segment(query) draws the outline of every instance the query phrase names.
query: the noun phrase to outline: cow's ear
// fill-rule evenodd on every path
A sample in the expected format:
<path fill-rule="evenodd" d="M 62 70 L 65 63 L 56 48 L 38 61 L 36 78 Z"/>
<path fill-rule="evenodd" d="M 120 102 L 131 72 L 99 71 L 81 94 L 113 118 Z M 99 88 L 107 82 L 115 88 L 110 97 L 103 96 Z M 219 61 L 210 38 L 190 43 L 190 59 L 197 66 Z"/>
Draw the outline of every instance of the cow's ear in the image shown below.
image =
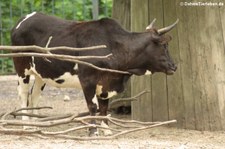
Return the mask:
<path fill-rule="evenodd" d="M 139 75 L 137 76 L 144 75 L 146 71 L 145 69 L 144 69 L 129 69 L 128 72 L 132 74 Z"/>
<path fill-rule="evenodd" d="M 153 41 L 159 44 L 163 45 L 167 43 L 172 40 L 172 37 L 169 35 L 163 35 L 159 36 L 155 35 L 153 37 Z"/>
<path fill-rule="evenodd" d="M 162 45 L 167 43 L 172 40 L 172 37 L 169 35 L 165 35 L 161 36 L 160 44 Z"/>

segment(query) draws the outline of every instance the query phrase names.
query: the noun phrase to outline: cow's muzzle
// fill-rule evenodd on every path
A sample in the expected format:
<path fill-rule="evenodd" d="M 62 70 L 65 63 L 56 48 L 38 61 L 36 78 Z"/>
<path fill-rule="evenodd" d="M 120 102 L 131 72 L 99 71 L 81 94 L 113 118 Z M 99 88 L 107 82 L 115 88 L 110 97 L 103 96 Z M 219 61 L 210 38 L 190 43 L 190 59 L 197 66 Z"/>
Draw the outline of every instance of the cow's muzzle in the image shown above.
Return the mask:
<path fill-rule="evenodd" d="M 174 64 L 170 67 L 169 68 L 166 72 L 167 75 L 173 75 L 177 69 L 177 66 Z"/>

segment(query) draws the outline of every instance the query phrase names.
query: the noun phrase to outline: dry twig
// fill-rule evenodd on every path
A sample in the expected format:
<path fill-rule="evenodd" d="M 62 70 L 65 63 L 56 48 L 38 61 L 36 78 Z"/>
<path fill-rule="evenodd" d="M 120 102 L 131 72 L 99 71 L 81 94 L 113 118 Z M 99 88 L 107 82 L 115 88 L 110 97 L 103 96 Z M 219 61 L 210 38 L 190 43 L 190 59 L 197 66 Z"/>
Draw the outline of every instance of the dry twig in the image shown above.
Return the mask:
<path fill-rule="evenodd" d="M 130 101 L 138 100 L 139 98 L 140 97 L 145 94 L 147 93 L 151 93 L 150 92 L 149 90 L 145 90 L 132 97 L 124 98 L 115 99 L 110 102 L 110 105 L 112 105 L 119 102 Z"/>
<path fill-rule="evenodd" d="M 17 120 L 11 120 L 1 119 L 0 122 L 1 127 L 0 128 L 0 133 L 7 134 L 36 136 L 41 137 L 51 137 L 67 139 L 80 140 L 103 140 L 116 138 L 122 135 L 123 135 L 137 131 L 143 130 L 163 125 L 176 122 L 176 120 L 169 121 L 163 122 L 143 122 L 132 120 L 123 120 L 115 118 L 113 118 L 109 116 L 93 116 L 77 117 L 77 115 L 65 115 L 63 116 L 54 116 L 56 117 L 50 116 L 48 117 L 43 119 L 39 119 L 27 121 Z M 31 130 L 25 130 L 17 128 L 15 129 L 10 128 L 6 128 L 6 126 L 28 126 L 47 127 L 51 127 L 59 125 L 69 124 L 70 123 L 80 123 L 83 125 L 79 126 L 75 126 L 74 124 L 74 127 L 63 130 L 56 131 L 52 132 L 39 129 Z M 78 131 L 87 129 L 88 128 L 93 128 L 106 129 L 110 130 L 114 132 L 114 134 L 110 136 L 92 137 L 81 137 L 76 135 L 77 130 Z M 117 128 L 106 128 L 102 126 L 98 125 L 88 124 L 90 123 L 86 122 L 91 120 L 96 120 L 98 121 L 107 120 L 112 123 L 110 124 L 115 126 Z M 5 115 L 8 115 L 8 113 L 15 113 L 25 109 L 20 109 L 10 112 L 9 112 Z M 41 108 L 35 108 L 38 109 L 43 109 L 43 107 L 39 107 Z M 67 134 L 71 133 L 75 134 L 75 135 Z M 30 110 L 32 109 L 31 107 Z"/>

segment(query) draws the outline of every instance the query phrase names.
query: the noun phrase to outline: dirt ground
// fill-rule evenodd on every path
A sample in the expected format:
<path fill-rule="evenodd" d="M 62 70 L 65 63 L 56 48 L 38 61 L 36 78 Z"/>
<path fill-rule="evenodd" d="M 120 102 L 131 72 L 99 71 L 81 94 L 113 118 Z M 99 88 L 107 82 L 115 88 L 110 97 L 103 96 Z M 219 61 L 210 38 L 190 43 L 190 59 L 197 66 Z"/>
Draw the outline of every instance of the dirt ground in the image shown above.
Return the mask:
<path fill-rule="evenodd" d="M 14 135 L 8 135 L 0 134 L 0 149 L 18 149 L 22 148 L 27 149 L 74 149 L 92 148 L 101 149 L 105 148 L 112 149 L 143 149 L 148 148 L 165 149 L 190 149 L 188 148 L 195 149 L 225 149 L 225 132 L 211 132 L 203 131 L 205 132 L 164 127 L 159 127 L 151 129 L 137 132 L 120 137 L 117 139 L 110 140 L 90 141 L 79 141 L 59 139 L 44 139 L 24 136 Z M 50 106 L 54 108 L 46 112 L 53 113 L 63 114 L 70 113 L 75 113 L 86 112 L 87 110 L 86 104 L 83 98 L 83 95 L 81 91 L 73 89 L 59 89 L 47 86 L 43 93 L 41 101 L 40 106 Z M 0 105 L 1 109 L 0 113 L 8 112 L 20 107 L 20 103 L 17 99 L 17 82 L 15 76 L 0 76 Z M 71 100 L 67 101 L 63 100 L 65 96 L 69 96 Z M 127 115 L 126 118 L 130 118 Z"/>

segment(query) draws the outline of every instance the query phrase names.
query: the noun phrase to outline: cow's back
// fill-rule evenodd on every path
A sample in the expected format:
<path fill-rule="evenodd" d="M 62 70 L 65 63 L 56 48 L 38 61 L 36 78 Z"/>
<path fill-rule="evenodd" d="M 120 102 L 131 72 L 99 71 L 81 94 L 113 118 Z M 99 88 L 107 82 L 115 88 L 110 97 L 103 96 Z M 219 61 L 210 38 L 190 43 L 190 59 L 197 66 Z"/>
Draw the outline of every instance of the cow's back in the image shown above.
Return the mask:
<path fill-rule="evenodd" d="M 62 31 L 66 31 L 64 30 L 73 22 L 71 21 L 64 20 L 54 17 L 55 16 L 50 16 L 40 13 L 32 13 L 20 19 L 12 30 L 11 35 L 12 46 L 13 45 L 32 45 L 45 46 L 50 36 L 54 36 L 56 37 L 62 34 Z"/>

